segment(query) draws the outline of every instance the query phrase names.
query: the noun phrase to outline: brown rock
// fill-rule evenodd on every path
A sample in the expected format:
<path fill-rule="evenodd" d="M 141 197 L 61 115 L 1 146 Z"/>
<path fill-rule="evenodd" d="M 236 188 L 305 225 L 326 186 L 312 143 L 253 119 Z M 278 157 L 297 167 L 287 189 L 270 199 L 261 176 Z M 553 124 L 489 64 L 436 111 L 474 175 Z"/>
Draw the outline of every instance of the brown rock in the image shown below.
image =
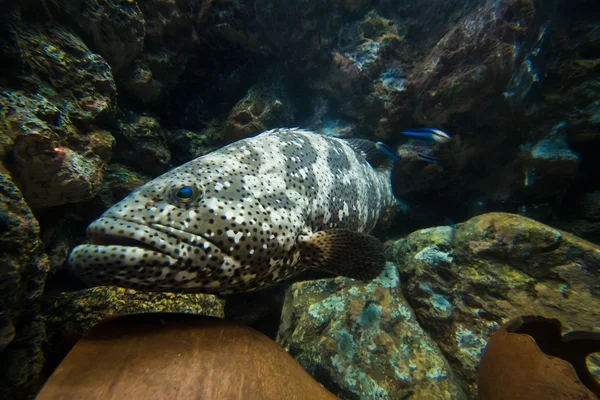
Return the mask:
<path fill-rule="evenodd" d="M 227 140 L 231 141 L 243 139 L 269 129 L 288 126 L 293 121 L 295 114 L 295 108 L 290 97 L 280 83 L 264 83 L 258 84 L 248 90 L 246 96 L 237 103 L 231 111 L 224 130 L 224 135 Z"/>
<path fill-rule="evenodd" d="M 417 93 L 420 101 L 415 116 L 418 122 L 429 125 L 447 123 L 453 114 L 466 112 L 485 103 L 485 99 L 498 95 L 505 89 L 513 71 L 516 56 L 514 42 L 524 39 L 532 25 L 535 10 L 533 2 L 529 0 L 509 0 L 498 4 L 491 2 L 482 7 L 478 7 L 470 13 L 466 15 L 447 33 L 439 41 L 429 54 L 413 71 L 407 79 L 407 85 L 412 92 Z"/>
<path fill-rule="evenodd" d="M 180 399 L 297 399 L 332 400 L 337 398 L 326 390 L 306 372 L 294 359 L 267 337 L 248 327 L 209 317 L 186 314 L 139 314 L 107 319 L 95 326 L 74 348 L 54 373 L 38 396 L 37 400 L 62 399 L 146 399 L 151 398 L 166 399 L 176 397 Z"/>
<path fill-rule="evenodd" d="M 110 157 L 113 138 L 109 133 L 99 127 L 111 114 L 116 102 L 117 91 L 110 66 L 97 54 L 90 51 L 81 39 L 62 26 L 55 24 L 50 27 L 23 19 L 19 10 L 15 9 L 10 23 L 4 22 L 10 29 L 10 40 L 6 40 L 5 53 L 12 61 L 6 64 L 12 66 L 5 72 L 23 80 L 18 91 L 5 87 L 0 88 L 0 108 L 3 117 L 0 123 L 0 134 L 5 135 L 0 152 L 30 207 L 37 209 L 88 200 L 95 196 L 101 187 L 103 169 Z"/>
<path fill-rule="evenodd" d="M 491 338 L 483 354 L 478 374 L 479 394 L 481 400 L 522 399 L 596 399 L 592 391 L 600 396 L 600 384 L 594 380 L 586 366 L 586 357 L 594 351 L 600 350 L 600 333 L 582 332 L 571 332 L 562 337 L 560 321 L 534 316 L 514 318 L 502 326 Z"/>
<path fill-rule="evenodd" d="M 22 189 L 28 204 L 33 208 L 41 208 L 77 202 L 90 199 L 99 192 L 103 178 L 103 168 L 108 160 L 114 139 L 107 131 L 98 130 L 87 135 L 82 135 L 76 139 L 84 148 L 80 151 L 76 151 L 64 145 L 51 133 L 47 132 L 21 135 L 15 140 L 13 150 L 15 175 Z"/>

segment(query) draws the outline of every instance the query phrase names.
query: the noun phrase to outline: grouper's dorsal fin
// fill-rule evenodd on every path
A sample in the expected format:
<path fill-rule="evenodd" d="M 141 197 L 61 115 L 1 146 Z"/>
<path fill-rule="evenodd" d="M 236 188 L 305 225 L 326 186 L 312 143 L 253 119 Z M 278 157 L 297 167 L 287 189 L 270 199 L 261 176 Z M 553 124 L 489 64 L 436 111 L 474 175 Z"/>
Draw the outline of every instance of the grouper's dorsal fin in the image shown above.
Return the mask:
<path fill-rule="evenodd" d="M 370 140 L 364 139 L 353 138 L 351 139 L 346 139 L 347 144 L 356 152 L 364 158 L 374 168 L 381 171 L 385 171 L 390 169 L 393 167 L 394 161 L 390 159 L 390 157 L 376 147 L 376 143 Z"/>
<path fill-rule="evenodd" d="M 363 233 L 342 229 L 330 229 L 299 237 L 300 262 L 310 268 L 326 271 L 355 279 L 371 280 L 380 275 L 385 265 L 385 257 L 382 243 L 377 238 Z"/>

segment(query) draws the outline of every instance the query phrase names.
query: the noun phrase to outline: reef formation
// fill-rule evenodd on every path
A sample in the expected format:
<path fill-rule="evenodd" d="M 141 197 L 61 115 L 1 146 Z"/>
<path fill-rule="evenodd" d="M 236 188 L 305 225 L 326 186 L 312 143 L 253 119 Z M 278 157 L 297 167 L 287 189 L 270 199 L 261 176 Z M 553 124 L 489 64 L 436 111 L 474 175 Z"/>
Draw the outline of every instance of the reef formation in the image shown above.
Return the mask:
<path fill-rule="evenodd" d="M 0 266 L 0 398 L 30 399 L 80 335 L 106 315 L 128 312 L 171 311 L 227 316 L 228 306 L 214 296 L 139 292 L 111 287 L 85 289 L 65 271 L 68 250 L 84 241 L 85 226 L 131 191 L 165 171 L 232 142 L 272 128 L 298 126 L 333 137 L 382 139 L 403 159 L 393 167 L 393 188 L 403 210 L 388 222 L 388 268 L 377 280 L 362 283 L 340 278 L 287 284 L 279 289 L 270 319 L 279 341 L 310 373 L 340 398 L 369 398 L 373 395 L 472 398 L 477 393 L 475 371 L 491 332 L 516 314 L 539 314 L 560 319 L 565 329 L 599 330 L 599 322 L 600 164 L 600 78 L 600 4 L 584 0 L 502 0 L 397 2 L 381 0 L 292 1 L 156 0 L 142 1 L 3 0 L 0 21 Z M 401 137 L 400 131 L 417 126 L 436 126 L 450 133 L 454 140 L 434 147 L 437 163 L 424 163 L 416 156 L 430 146 L 417 139 Z M 598 375 L 598 360 L 591 357 L 592 372 Z M 250 322 L 263 314 L 246 313 Z"/>

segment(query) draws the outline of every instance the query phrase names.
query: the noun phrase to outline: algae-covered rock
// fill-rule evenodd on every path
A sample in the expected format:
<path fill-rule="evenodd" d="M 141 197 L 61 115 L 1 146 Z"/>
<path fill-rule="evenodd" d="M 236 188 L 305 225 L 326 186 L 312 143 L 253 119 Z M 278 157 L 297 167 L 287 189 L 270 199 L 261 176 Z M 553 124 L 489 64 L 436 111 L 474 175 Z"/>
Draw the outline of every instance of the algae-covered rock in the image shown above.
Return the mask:
<path fill-rule="evenodd" d="M 171 130 L 165 132 L 168 147 L 169 147 L 174 164 L 179 165 L 196 158 L 204 155 L 218 148 L 215 144 L 217 137 L 215 130 L 210 126 L 203 131 L 199 132 L 195 132 L 183 129 Z"/>
<path fill-rule="evenodd" d="M 125 197 L 138 187 L 150 180 L 150 177 L 140 174 L 121 164 L 116 163 L 112 163 L 107 166 L 105 173 L 104 181 L 99 195 L 106 208 L 111 206 Z"/>
<path fill-rule="evenodd" d="M 45 121 L 55 124 L 61 133 L 72 130 L 71 124 L 77 127 L 86 127 L 109 115 L 115 106 L 117 91 L 111 68 L 101 56 L 91 51 L 81 39 L 68 29 L 57 24 L 49 26 L 29 20 L 23 20 L 17 9 L 3 16 L 3 29 L 0 33 L 5 41 L 0 48 L 1 53 L 7 59 L 4 67 L 14 80 L 19 77 L 19 82 L 7 85 L 12 89 L 21 89 L 31 96 L 40 96 L 41 110 L 47 114 L 43 107 L 56 107 L 51 111 L 55 118 L 44 118 Z"/>
<path fill-rule="evenodd" d="M 354 54 L 338 51 L 331 52 L 331 62 L 328 69 L 323 72 L 318 80 L 313 81 L 311 87 L 316 91 L 334 100 L 343 114 L 355 118 L 359 116 L 358 106 L 363 102 L 363 97 L 368 89 L 370 82 L 369 68 L 377 59 L 377 54 L 378 47 L 376 43 L 366 43 L 355 50 Z"/>
<path fill-rule="evenodd" d="M 7 6 L 1 17 L 0 29 L 2 64 L 2 86 L 0 90 L 0 135 L 2 139 L 1 160 L 2 222 L 1 299 L 0 332 L 3 364 L 0 385 L 0 397 L 13 399 L 28 398 L 35 389 L 44 363 L 43 346 L 45 338 L 44 325 L 39 316 L 38 303 L 44 289 L 50 263 L 40 240 L 38 223 L 29 207 L 37 210 L 92 198 L 100 189 L 103 168 L 110 158 L 113 139 L 109 133 L 99 127 L 111 113 L 116 100 L 116 88 L 110 67 L 99 55 L 90 51 L 80 39 L 63 26 L 24 19 L 19 8 L 15 6 Z"/>
<path fill-rule="evenodd" d="M 382 17 L 379 12 L 372 10 L 359 20 L 348 20 L 341 25 L 337 34 L 337 48 L 330 53 L 329 68 L 324 68 L 312 82 L 311 87 L 334 100 L 339 112 L 361 122 L 364 128 L 388 140 L 390 135 L 397 127 L 397 120 L 402 119 L 406 120 L 407 115 L 405 111 L 410 101 L 405 84 L 409 47 L 400 36 L 396 21 Z M 389 124 L 392 119 L 395 124 Z"/>
<path fill-rule="evenodd" d="M 179 84 L 180 78 L 188 66 L 189 61 L 197 53 L 201 41 L 195 28 L 200 11 L 210 7 L 210 3 L 200 4 L 194 1 L 178 1 L 149 0 L 135 2 L 143 15 L 145 30 L 143 52 L 119 75 L 120 81 L 127 94 L 141 104 L 146 105 L 164 105 L 170 91 Z M 203 38 L 206 43 L 213 40 Z M 176 95 L 180 94 L 175 90 Z"/>
<path fill-rule="evenodd" d="M 465 397 L 454 378 L 452 371 L 436 344 L 420 327 L 413 312 L 402 295 L 396 266 L 389 262 L 381 276 L 369 283 L 344 278 L 328 279 L 295 283 L 288 290 L 282 314 L 282 320 L 277 341 L 296 358 L 307 371 L 330 390 L 345 399 L 402 398 L 461 399 Z"/>
<path fill-rule="evenodd" d="M 130 313 L 155 312 L 185 312 L 219 317 L 223 317 L 223 302 L 217 296 L 201 294 L 179 294 L 159 292 L 142 292 L 110 286 L 111 287 L 96 287 L 75 292 L 66 292 L 58 294 L 46 300 L 44 316 L 49 329 L 60 328 L 56 331 L 50 331 L 50 334 L 66 330 L 84 333 L 97 322 L 107 316 Z"/>
<path fill-rule="evenodd" d="M 248 90 L 246 96 L 237 103 L 231 111 L 227 120 L 224 130 L 224 137 L 232 141 L 246 138 L 266 130 L 278 127 L 287 126 L 292 123 L 295 115 L 295 107 L 286 89 L 281 82 L 274 82 L 268 83 L 264 82 L 254 86 Z"/>
<path fill-rule="evenodd" d="M 79 291 L 59 293 L 45 299 L 43 313 L 46 326 L 47 340 L 51 344 L 49 348 L 52 353 L 54 344 L 57 350 L 50 356 L 59 362 L 66 354 L 65 347 L 71 346 L 79 337 L 90 329 L 96 323 L 107 316 L 131 313 L 156 312 L 181 312 L 223 317 L 224 311 L 224 302 L 214 295 L 196 294 L 182 294 L 150 292 L 139 292 L 134 290 L 115 287 L 95 287 Z"/>
<path fill-rule="evenodd" d="M 100 0 L 85 1 L 71 0 L 58 0 L 57 4 L 61 12 L 66 13 L 71 20 L 90 41 L 93 46 L 110 64 L 114 72 L 117 72 L 129 64 L 142 53 L 144 47 L 145 27 L 144 17 L 136 1 L 123 1 L 115 2 Z"/>
<path fill-rule="evenodd" d="M 572 182 L 576 179 L 580 163 L 580 156 L 570 149 L 566 137 L 559 124 L 551 133 L 549 137 L 541 139 L 536 143 L 528 143 L 521 146 L 523 152 L 525 183 L 525 187 L 528 191 L 530 200 L 538 199 L 545 200 L 551 198 L 560 198 L 564 196 Z"/>
<path fill-rule="evenodd" d="M 0 90 L 0 112 L 4 117 L 0 129 L 8 139 L 7 153 L 12 156 L 9 165 L 29 205 L 35 208 L 48 207 L 90 199 L 99 191 L 102 180 L 103 168 L 110 156 L 114 140 L 108 132 L 98 129 L 80 134 L 73 125 L 60 118 L 65 116 L 57 103 L 48 98 L 36 94 L 30 95 L 20 91 L 8 91 Z"/>
<path fill-rule="evenodd" d="M 365 10 L 370 4 L 372 2 L 369 0 L 340 0 L 339 2 L 341 7 L 346 11 L 350 13 L 358 13 Z"/>
<path fill-rule="evenodd" d="M 35 382 L 42 367 L 41 347 L 44 337 L 43 327 L 37 317 L 35 303 L 43 293 L 49 263 L 39 236 L 39 225 L 19 190 L 12 181 L 11 177 L 0 163 L 0 319 L 0 354 L 2 358 L 0 365 L 0 398 L 15 399 L 28 392 L 30 386 Z"/>
<path fill-rule="evenodd" d="M 90 199 L 99 191 L 102 180 L 102 170 L 110 158 L 113 139 L 108 132 L 98 127 L 110 114 L 115 104 L 117 92 L 110 67 L 100 56 L 90 51 L 80 39 L 68 30 L 58 25 L 48 26 L 22 19 L 17 8 L 3 15 L 1 36 L 5 39 L 0 51 L 6 60 L 4 67 L 15 82 L 7 82 L 5 87 L 0 88 L 0 131 L 6 138 L 3 144 L 3 156 L 10 160 L 6 165 L 13 175 L 30 206 L 37 209 Z"/>
<path fill-rule="evenodd" d="M 390 246 L 390 256 L 401 265 L 402 286 L 424 329 L 436 340 L 456 370 L 462 373 L 475 393 L 475 379 L 481 353 L 494 330 L 509 319 L 522 315 L 539 315 L 560 320 L 565 331 L 581 330 L 598 331 L 600 327 L 600 247 L 566 233 L 521 216 L 502 213 L 490 213 L 473 218 L 457 227 L 439 227 L 417 231 Z"/>
<path fill-rule="evenodd" d="M 415 68 L 407 79 L 407 85 L 411 91 L 418 94 L 419 108 L 415 114 L 417 121 L 424 124 L 442 124 L 448 122 L 451 115 L 466 112 L 485 103 L 484 99 L 501 94 L 509 82 L 516 63 L 517 53 L 516 42 L 523 41 L 534 24 L 535 7 L 532 1 L 511 0 L 500 3 L 489 2 L 466 15 L 449 31 L 442 37 L 424 60 Z"/>
<path fill-rule="evenodd" d="M 163 130 L 161 127 L 159 119 L 151 115 L 143 114 L 139 114 L 132 112 L 124 112 L 117 121 L 117 125 L 114 133 L 117 143 L 114 154 L 114 160 L 136 168 L 147 174 L 157 175 L 167 171 L 171 165 L 171 155 L 166 143 L 166 138 Z"/>

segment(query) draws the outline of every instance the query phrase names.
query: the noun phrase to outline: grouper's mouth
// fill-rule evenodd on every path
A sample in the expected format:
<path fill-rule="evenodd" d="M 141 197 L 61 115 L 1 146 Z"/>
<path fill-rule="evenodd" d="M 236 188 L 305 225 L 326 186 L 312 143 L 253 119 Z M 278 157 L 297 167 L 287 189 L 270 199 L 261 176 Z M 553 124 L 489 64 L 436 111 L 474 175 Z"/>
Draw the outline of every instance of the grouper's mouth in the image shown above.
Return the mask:
<path fill-rule="evenodd" d="M 147 224 L 108 217 L 101 217 L 90 225 L 87 230 L 88 243 L 76 246 L 70 254 L 68 261 L 70 271 L 87 283 L 93 285 L 101 285 L 112 284 L 125 287 L 162 290 L 185 290 L 201 284 L 193 280 L 206 268 L 218 268 L 226 254 L 205 234 L 185 231 L 161 224 Z"/>
<path fill-rule="evenodd" d="M 139 254 L 150 252 L 163 255 L 171 259 L 171 263 L 181 255 L 180 248 L 185 247 L 204 247 L 208 246 L 220 253 L 224 253 L 217 244 L 208 235 L 198 232 L 192 233 L 157 223 L 143 224 L 139 222 L 108 217 L 103 217 L 91 223 L 86 232 L 88 242 L 86 246 L 100 249 L 113 248 L 124 248 L 137 250 Z"/>
<path fill-rule="evenodd" d="M 148 250 L 155 251 L 160 251 L 160 249 L 155 248 L 148 244 L 136 239 L 129 237 L 124 236 L 120 236 L 117 234 L 108 234 L 101 232 L 93 232 L 88 234 L 88 238 L 89 244 L 99 246 L 112 246 L 135 247 Z"/>
<path fill-rule="evenodd" d="M 93 222 L 86 231 L 86 235 L 90 245 L 102 247 L 113 246 L 133 248 L 161 253 L 169 255 L 171 248 L 176 245 L 179 239 L 151 226 L 132 221 L 103 217 Z"/>

